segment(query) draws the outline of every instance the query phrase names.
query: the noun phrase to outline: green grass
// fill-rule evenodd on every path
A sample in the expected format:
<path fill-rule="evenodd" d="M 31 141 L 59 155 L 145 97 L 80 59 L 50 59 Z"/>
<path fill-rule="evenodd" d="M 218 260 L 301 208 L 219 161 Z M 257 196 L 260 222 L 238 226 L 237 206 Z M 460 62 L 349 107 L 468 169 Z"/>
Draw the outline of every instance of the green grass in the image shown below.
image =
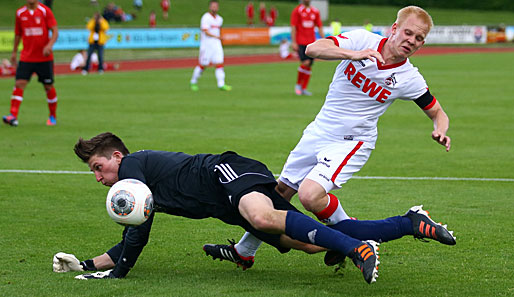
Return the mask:
<path fill-rule="evenodd" d="M 154 9 L 157 13 L 157 27 L 164 27 L 199 26 L 200 18 L 207 9 L 208 0 L 175 0 L 171 1 L 170 16 L 168 20 L 163 20 L 158 0 L 150 1 L 146 0 L 142 12 L 137 12 L 138 16 L 134 21 L 121 24 L 114 24 L 113 27 L 147 27 L 149 12 Z M 508 11 L 491 11 L 444 9 L 427 9 L 434 19 L 435 25 L 496 25 L 501 24 L 514 25 L 514 12 Z M 391 25 L 395 20 L 397 10 L 401 7 L 387 6 L 375 6 L 353 5 L 330 4 L 328 23 L 334 19 L 338 19 L 345 25 L 362 25 L 366 18 L 376 25 Z M 102 10 L 110 0 L 99 0 L 99 7 L 90 5 L 88 0 L 68 0 L 64 1 L 54 1 L 53 9 L 60 27 L 71 27 L 80 28 L 85 26 L 85 19 L 91 17 L 95 10 Z M 224 26 L 239 26 L 247 24 L 244 12 L 244 8 L 248 1 L 242 0 L 222 0 L 220 4 L 220 13 L 224 18 Z M 4 0 L 0 12 L 0 27 L 9 28 L 14 27 L 14 13 L 16 9 L 24 4 L 25 0 L 18 0 L 10 1 Z M 291 10 L 297 5 L 298 1 L 265 1 L 267 8 L 274 6 L 278 9 L 279 13 L 276 25 L 288 27 Z M 116 4 L 121 6 L 127 12 L 136 12 L 132 6 L 133 0 L 116 0 Z M 257 9 L 259 2 L 254 1 Z"/>
<path fill-rule="evenodd" d="M 404 213 L 410 206 L 423 203 L 435 220 L 447 223 L 457 236 L 458 245 L 450 247 L 431 242 L 426 244 L 406 238 L 382 244 L 380 276 L 376 284 L 368 286 L 351 263 L 339 275 L 323 265 L 323 254 L 309 255 L 294 251 L 282 256 L 266 244 L 260 248 L 255 267 L 243 272 L 230 263 L 213 261 L 206 257 L 200 247 L 205 243 L 222 243 L 228 238 L 239 238 L 242 229 L 210 219 L 199 221 L 157 214 L 149 244 L 126 279 L 82 282 L 72 279 L 76 273 L 56 274 L 51 271 L 51 257 L 58 251 L 74 253 L 81 260 L 103 253 L 120 239 L 122 229 L 106 215 L 104 199 L 108 189 L 97 183 L 91 175 L 0 173 L 0 208 L 4 210 L 0 222 L 0 296 L 330 296 L 342 294 L 350 296 L 510 296 L 514 289 L 510 276 L 514 262 L 510 251 L 513 238 L 512 204 L 513 182 L 470 181 L 416 181 L 351 179 L 337 194 L 350 215 L 363 219 L 377 219 Z M 298 62 L 226 67 L 227 82 L 235 87 L 232 92 L 218 92 L 212 69 L 208 68 L 201 79 L 199 93 L 190 93 L 188 85 L 192 69 L 106 73 L 102 76 L 59 75 L 55 80 L 59 100 L 58 127 L 45 127 L 47 109 L 41 85 L 33 78 L 25 93 L 17 128 L 0 126 L 0 169 L 23 169 L 87 171 L 87 166 L 79 161 L 72 149 L 78 137 L 90 137 L 104 131 L 111 131 L 122 137 L 131 150 L 148 149 L 183 151 L 190 153 L 219 153 L 229 149 L 262 161 L 278 174 L 289 152 L 300 138 L 303 129 L 314 117 L 323 103 L 336 63 L 318 61 L 314 66 L 310 88 L 314 97 L 298 97 L 292 94 Z M 421 69 L 431 89 L 451 118 L 452 149 L 449 153 L 430 139 L 431 123 L 414 103 L 396 102 L 380 120 L 378 146 L 359 176 L 406 176 L 512 178 L 514 122 L 512 116 L 513 75 L 509 61 L 514 60 L 514 53 L 413 57 L 412 62 Z M 12 79 L 0 79 L 4 99 L 0 104 L 4 115 L 8 110 Z"/>

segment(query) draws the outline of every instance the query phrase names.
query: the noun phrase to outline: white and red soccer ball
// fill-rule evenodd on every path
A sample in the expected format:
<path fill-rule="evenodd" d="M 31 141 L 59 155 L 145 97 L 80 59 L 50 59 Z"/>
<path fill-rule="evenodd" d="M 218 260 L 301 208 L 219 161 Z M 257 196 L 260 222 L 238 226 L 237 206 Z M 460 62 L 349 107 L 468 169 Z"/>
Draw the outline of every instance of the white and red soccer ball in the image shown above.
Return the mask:
<path fill-rule="evenodd" d="M 136 226 L 145 222 L 149 217 L 153 210 L 153 197 L 149 188 L 141 181 L 134 179 L 125 179 L 119 181 L 112 186 L 107 195 L 106 204 L 107 211 L 110 217 L 117 223 L 128 226 Z"/>

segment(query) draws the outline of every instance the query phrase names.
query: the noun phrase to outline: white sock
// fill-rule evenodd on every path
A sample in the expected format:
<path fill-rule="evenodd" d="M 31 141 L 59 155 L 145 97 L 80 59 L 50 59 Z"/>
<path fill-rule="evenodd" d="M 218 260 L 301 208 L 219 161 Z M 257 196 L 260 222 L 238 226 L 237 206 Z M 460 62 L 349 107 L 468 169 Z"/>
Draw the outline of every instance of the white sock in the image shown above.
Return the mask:
<path fill-rule="evenodd" d="M 256 253 L 262 242 L 262 241 L 250 233 L 246 232 L 237 244 L 234 246 L 237 251 L 240 255 L 244 257 L 255 256 Z"/>
<path fill-rule="evenodd" d="M 339 204 L 335 212 L 329 217 L 329 221 L 330 223 L 326 225 L 333 225 L 338 223 L 344 220 L 350 219 L 350 218 L 346 213 L 342 207 L 340 203 Z"/>
<path fill-rule="evenodd" d="M 318 213 L 315 213 L 319 220 L 328 225 L 333 225 L 343 220 L 350 219 L 350 218 L 346 213 L 342 207 L 339 201 L 335 195 L 328 193 L 328 202 L 326 208 Z"/>
<path fill-rule="evenodd" d="M 215 74 L 217 81 L 217 86 L 220 87 L 224 86 L 225 84 L 225 72 L 223 67 L 218 67 L 220 68 L 216 68 L 215 73 Z"/>
<path fill-rule="evenodd" d="M 203 73 L 203 69 L 199 66 L 197 65 L 194 69 L 190 83 L 191 82 L 192 84 L 196 84 L 199 78 L 202 74 Z"/>

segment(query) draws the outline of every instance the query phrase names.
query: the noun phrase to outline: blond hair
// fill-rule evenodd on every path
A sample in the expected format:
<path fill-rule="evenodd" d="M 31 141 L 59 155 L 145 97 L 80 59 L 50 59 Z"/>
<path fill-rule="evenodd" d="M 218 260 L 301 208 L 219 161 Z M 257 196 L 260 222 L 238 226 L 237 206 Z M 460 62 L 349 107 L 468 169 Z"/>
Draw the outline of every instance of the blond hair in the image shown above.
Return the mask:
<path fill-rule="evenodd" d="M 410 15 L 414 15 L 424 22 L 428 27 L 428 32 L 430 31 L 434 24 L 433 25 L 432 17 L 423 9 L 417 6 L 408 6 L 399 10 L 397 14 L 397 18 L 396 22 L 399 27 Z"/>

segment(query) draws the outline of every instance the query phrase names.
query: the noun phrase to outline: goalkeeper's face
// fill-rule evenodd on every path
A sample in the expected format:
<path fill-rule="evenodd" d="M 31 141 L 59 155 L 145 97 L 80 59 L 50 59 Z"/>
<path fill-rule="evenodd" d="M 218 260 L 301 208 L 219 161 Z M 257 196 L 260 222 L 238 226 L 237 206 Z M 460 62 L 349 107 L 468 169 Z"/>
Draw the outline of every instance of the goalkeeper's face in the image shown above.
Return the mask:
<path fill-rule="evenodd" d="M 96 180 L 104 185 L 109 187 L 115 184 L 118 180 L 118 172 L 121 161 L 123 157 L 122 153 L 118 151 L 114 151 L 110 157 L 108 158 L 98 155 L 94 155 L 89 159 L 88 164 L 91 170 L 95 175 Z"/>

